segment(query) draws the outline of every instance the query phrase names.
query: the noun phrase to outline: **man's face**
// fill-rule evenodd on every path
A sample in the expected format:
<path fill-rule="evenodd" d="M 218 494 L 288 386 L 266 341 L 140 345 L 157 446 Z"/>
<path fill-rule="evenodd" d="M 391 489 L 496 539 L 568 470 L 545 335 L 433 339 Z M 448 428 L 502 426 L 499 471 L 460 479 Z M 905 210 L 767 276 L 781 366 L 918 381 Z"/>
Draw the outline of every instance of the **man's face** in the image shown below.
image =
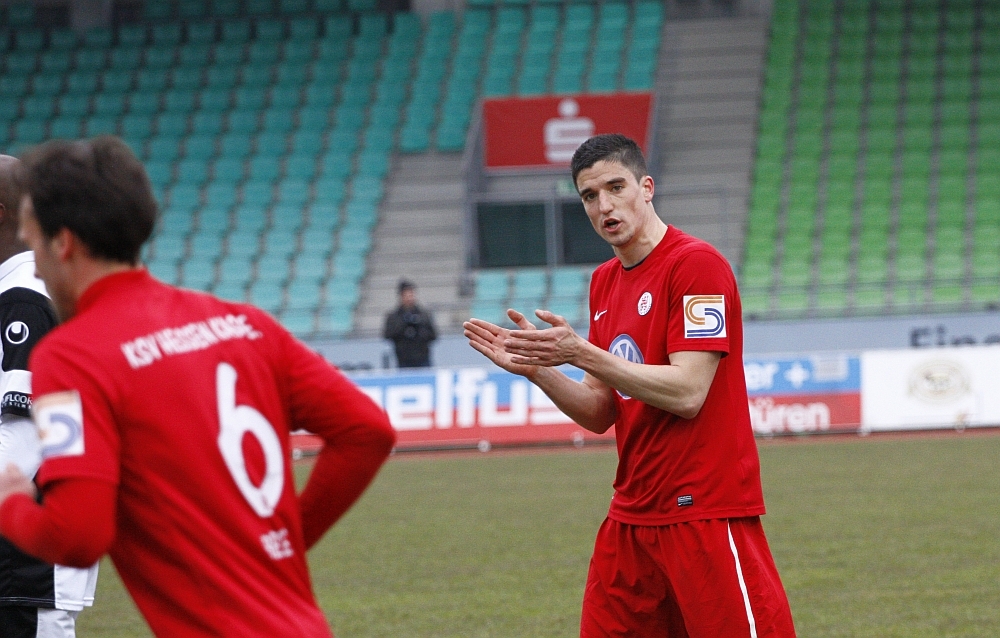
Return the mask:
<path fill-rule="evenodd" d="M 649 213 L 648 206 L 653 194 L 652 178 L 646 176 L 639 182 L 630 170 L 618 163 L 602 160 L 578 173 L 576 183 L 587 215 L 598 234 L 613 247 L 620 248 L 628 245 L 644 224 Z"/>
<path fill-rule="evenodd" d="M 36 276 L 43 280 L 58 315 L 63 321 L 70 315 L 73 305 L 66 279 L 58 257 L 53 248 L 51 239 L 47 238 L 41 228 L 34 213 L 33 204 L 29 196 L 25 195 L 22 200 L 19 211 L 19 225 L 18 236 L 34 253 Z"/>
<path fill-rule="evenodd" d="M 407 308 L 411 308 L 415 307 L 416 303 L 416 295 L 414 289 L 410 288 L 407 288 L 400 292 L 400 302 L 402 306 Z"/>

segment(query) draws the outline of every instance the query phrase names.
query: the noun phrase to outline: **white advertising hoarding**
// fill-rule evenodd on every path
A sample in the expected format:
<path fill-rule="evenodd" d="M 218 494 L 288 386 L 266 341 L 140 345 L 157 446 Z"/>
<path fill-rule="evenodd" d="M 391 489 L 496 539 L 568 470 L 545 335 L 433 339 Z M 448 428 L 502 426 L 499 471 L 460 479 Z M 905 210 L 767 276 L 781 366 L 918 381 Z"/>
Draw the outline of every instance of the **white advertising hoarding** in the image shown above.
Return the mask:
<path fill-rule="evenodd" d="M 904 429 L 1000 425 L 1000 346 L 867 351 L 861 355 L 862 413 L 863 430 L 874 431 Z"/>

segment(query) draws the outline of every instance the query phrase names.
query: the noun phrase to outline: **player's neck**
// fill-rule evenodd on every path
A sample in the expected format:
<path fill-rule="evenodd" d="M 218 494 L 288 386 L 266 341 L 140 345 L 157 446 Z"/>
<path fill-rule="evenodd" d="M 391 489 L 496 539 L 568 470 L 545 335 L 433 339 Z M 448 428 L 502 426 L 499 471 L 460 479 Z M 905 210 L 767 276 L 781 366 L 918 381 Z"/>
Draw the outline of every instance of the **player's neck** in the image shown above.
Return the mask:
<path fill-rule="evenodd" d="M 633 238 L 626 245 L 614 247 L 614 252 L 624 268 L 630 268 L 640 263 L 656 248 L 667 232 L 667 225 L 650 209 L 651 214 L 644 225 L 638 230 Z"/>
<path fill-rule="evenodd" d="M 77 305 L 81 297 L 97 282 L 109 276 L 123 272 L 136 270 L 141 267 L 124 262 L 87 258 L 74 264 L 72 277 L 73 291 L 73 307 L 69 309 L 71 314 L 75 314 Z"/>

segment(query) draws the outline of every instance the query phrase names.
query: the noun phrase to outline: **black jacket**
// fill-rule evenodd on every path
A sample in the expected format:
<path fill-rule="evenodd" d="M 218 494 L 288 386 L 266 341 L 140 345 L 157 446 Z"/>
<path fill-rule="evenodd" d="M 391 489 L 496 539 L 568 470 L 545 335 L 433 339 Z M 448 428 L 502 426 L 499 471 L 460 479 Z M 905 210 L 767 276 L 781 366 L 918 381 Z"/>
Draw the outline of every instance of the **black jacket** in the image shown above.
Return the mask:
<path fill-rule="evenodd" d="M 431 315 L 418 306 L 410 309 L 401 306 L 387 315 L 383 334 L 384 338 L 394 341 L 397 360 L 399 368 L 420 367 L 426 367 L 430 365 L 429 343 L 436 339 L 436 332 Z"/>

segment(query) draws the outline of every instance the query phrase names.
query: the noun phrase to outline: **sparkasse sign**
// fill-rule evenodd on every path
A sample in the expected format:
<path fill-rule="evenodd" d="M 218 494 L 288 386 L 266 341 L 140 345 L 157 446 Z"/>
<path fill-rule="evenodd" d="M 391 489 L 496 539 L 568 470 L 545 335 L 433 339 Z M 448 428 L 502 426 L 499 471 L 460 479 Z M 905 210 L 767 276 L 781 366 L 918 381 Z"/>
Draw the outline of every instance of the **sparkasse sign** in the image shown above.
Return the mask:
<path fill-rule="evenodd" d="M 574 152 L 583 141 L 597 134 L 620 133 L 634 139 L 644 152 L 648 154 L 651 111 L 653 100 L 650 92 L 597 95 L 570 95 L 529 98 L 488 99 L 483 102 L 483 112 L 485 139 L 485 166 L 490 169 L 566 167 L 569 163 Z"/>

